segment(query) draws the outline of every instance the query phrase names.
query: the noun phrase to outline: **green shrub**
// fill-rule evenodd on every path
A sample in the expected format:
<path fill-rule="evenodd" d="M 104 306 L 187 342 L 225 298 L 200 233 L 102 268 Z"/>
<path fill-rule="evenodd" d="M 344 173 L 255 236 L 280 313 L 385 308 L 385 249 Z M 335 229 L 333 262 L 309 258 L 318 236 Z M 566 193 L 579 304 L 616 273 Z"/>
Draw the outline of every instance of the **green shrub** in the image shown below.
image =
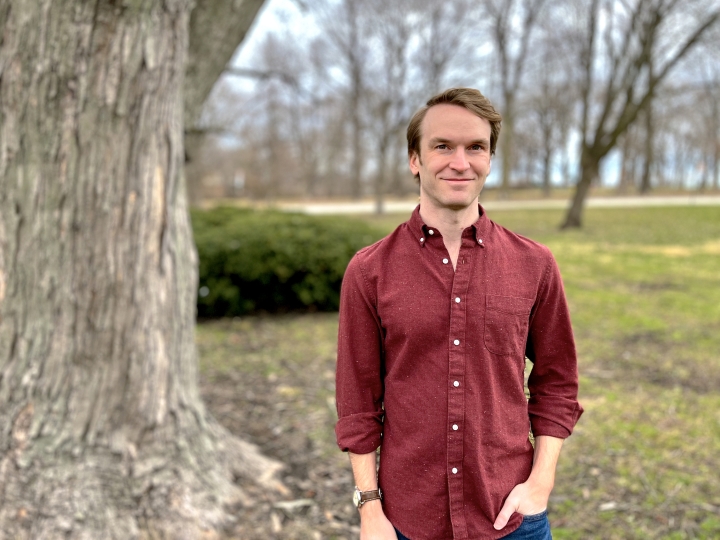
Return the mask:
<path fill-rule="evenodd" d="M 348 262 L 355 252 L 385 235 L 364 222 L 342 217 L 318 217 L 269 211 L 259 211 L 223 207 L 210 210 L 193 210 L 191 215 L 199 259 L 198 317 L 215 317 L 239 315 L 259 311 L 320 310 L 329 311 L 338 309 L 341 280 Z"/>

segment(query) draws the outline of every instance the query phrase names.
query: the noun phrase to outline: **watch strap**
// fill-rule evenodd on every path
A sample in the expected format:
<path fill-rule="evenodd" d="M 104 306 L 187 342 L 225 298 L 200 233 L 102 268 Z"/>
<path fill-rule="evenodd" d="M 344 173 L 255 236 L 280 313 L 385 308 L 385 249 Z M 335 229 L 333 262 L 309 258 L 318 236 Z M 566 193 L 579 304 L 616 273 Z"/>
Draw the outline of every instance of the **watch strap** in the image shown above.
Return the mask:
<path fill-rule="evenodd" d="M 367 502 L 374 500 L 382 499 L 382 492 L 380 488 L 376 489 L 378 490 L 362 491 L 357 490 L 358 496 L 359 494 L 357 508 L 359 508 Z"/>

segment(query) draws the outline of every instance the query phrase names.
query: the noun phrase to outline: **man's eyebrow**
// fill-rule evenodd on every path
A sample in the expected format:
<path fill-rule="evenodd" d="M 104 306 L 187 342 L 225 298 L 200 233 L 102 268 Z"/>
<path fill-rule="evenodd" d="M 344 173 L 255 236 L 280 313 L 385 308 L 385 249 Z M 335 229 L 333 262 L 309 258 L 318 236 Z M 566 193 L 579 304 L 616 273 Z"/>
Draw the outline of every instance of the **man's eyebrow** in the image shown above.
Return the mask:
<path fill-rule="evenodd" d="M 433 147 L 438 144 L 448 144 L 453 142 L 449 139 L 441 137 L 435 137 L 428 141 L 429 146 Z M 489 140 L 485 138 L 481 138 L 470 141 L 469 145 L 474 145 L 476 144 L 484 146 L 489 146 Z"/>

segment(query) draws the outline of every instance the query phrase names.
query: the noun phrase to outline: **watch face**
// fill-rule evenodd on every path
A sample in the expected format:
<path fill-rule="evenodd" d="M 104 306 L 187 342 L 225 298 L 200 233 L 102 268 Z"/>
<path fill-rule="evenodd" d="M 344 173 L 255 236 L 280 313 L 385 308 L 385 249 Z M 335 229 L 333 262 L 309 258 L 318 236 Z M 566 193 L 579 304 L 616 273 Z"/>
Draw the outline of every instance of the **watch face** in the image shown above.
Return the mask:
<path fill-rule="evenodd" d="M 353 502 L 356 507 L 358 507 L 360 502 L 360 499 L 361 495 L 359 490 L 357 489 L 356 489 L 353 494 Z"/>

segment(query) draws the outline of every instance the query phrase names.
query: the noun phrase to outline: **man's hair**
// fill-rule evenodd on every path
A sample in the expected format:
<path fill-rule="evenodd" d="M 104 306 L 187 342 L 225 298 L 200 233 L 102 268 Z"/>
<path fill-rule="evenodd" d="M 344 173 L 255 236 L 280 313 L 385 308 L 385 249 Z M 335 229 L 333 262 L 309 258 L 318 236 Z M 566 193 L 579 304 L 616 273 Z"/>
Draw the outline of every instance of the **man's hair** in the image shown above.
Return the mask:
<path fill-rule="evenodd" d="M 495 109 L 489 100 L 478 90 L 469 88 L 451 88 L 429 99 L 424 107 L 417 111 L 409 123 L 407 131 L 408 155 L 412 156 L 414 152 L 420 157 L 421 125 L 427 112 L 431 107 L 441 104 L 449 104 L 463 107 L 477 116 L 488 121 L 491 129 L 490 146 L 491 155 L 494 155 L 501 127 L 502 117 Z"/>

